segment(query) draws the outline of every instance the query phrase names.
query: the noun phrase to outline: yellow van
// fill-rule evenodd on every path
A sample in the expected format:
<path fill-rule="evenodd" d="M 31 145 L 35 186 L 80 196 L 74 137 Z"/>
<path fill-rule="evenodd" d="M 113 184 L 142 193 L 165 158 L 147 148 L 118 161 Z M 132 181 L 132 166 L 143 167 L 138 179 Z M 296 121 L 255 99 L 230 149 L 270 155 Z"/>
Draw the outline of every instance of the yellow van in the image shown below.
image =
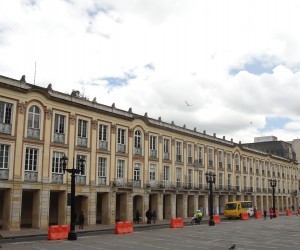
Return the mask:
<path fill-rule="evenodd" d="M 251 215 L 252 217 L 254 213 L 253 210 L 253 206 L 251 201 L 234 201 L 232 202 L 228 202 L 225 204 L 225 208 L 224 213 L 225 218 L 240 218 L 241 213 L 246 212 L 247 212 L 250 218 Z"/>

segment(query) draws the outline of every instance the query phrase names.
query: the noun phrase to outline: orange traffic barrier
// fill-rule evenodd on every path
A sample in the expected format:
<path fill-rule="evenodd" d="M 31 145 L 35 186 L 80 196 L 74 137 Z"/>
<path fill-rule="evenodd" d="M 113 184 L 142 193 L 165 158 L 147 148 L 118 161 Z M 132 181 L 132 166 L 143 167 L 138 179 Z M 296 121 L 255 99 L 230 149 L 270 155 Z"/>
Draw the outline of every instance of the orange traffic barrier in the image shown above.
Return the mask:
<path fill-rule="evenodd" d="M 245 213 L 241 213 L 240 218 L 242 220 L 249 220 L 249 216 L 247 212 L 243 212 Z"/>
<path fill-rule="evenodd" d="M 132 233 L 133 231 L 133 224 L 134 223 L 130 222 L 124 221 L 126 222 L 119 222 L 115 223 L 115 234 L 121 234 Z"/>
<path fill-rule="evenodd" d="M 48 240 L 55 240 L 66 239 L 68 238 L 68 234 L 70 230 L 70 226 L 68 225 L 53 225 L 55 226 L 50 226 L 48 232 Z"/>
<path fill-rule="evenodd" d="M 220 223 L 220 219 L 219 215 L 213 215 L 213 222 L 214 220 L 215 224 L 219 224 Z"/>
<path fill-rule="evenodd" d="M 262 212 L 260 211 L 256 211 L 255 216 L 255 218 L 262 218 Z"/>
<path fill-rule="evenodd" d="M 170 223 L 170 228 L 182 228 L 184 227 L 183 220 L 182 218 L 171 218 Z"/>
<path fill-rule="evenodd" d="M 279 213 L 278 210 L 275 210 L 276 217 L 279 217 Z"/>
<path fill-rule="evenodd" d="M 286 216 L 291 216 L 292 214 L 292 210 L 286 210 Z"/>

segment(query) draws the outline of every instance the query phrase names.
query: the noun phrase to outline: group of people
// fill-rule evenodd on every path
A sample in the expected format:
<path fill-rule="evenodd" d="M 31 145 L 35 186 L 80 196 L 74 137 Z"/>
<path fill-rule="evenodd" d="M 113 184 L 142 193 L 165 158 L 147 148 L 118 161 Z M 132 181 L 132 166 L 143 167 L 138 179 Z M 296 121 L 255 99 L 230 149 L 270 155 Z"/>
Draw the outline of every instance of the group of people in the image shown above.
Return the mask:
<path fill-rule="evenodd" d="M 152 220 L 154 224 L 155 222 L 156 224 L 157 216 L 155 209 L 152 213 L 150 209 L 149 208 L 146 212 L 147 224 L 151 224 L 151 222 Z M 142 218 L 139 210 L 137 210 L 136 213 L 135 218 L 135 222 L 139 224 L 141 218 Z"/>

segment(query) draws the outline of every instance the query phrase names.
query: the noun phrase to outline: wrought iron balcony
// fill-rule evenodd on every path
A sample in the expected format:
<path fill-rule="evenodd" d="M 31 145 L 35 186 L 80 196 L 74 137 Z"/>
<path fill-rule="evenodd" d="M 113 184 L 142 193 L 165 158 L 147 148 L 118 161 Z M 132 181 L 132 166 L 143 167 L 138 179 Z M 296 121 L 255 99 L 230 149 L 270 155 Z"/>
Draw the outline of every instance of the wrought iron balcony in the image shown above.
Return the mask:
<path fill-rule="evenodd" d="M 227 164 L 227 169 L 228 171 L 232 171 L 231 164 Z"/>
<path fill-rule="evenodd" d="M 261 192 L 261 188 L 257 187 L 256 190 L 257 192 Z"/>
<path fill-rule="evenodd" d="M 135 188 L 141 188 L 141 180 L 132 180 L 132 186 Z"/>
<path fill-rule="evenodd" d="M 154 180 L 148 180 L 146 183 L 146 187 L 150 188 L 150 187 L 154 188 L 158 188 L 160 185 L 160 181 Z"/>
<path fill-rule="evenodd" d="M 134 155 L 136 155 L 141 156 L 142 154 L 142 148 L 134 148 Z"/>
<path fill-rule="evenodd" d="M 84 185 L 86 185 L 86 176 L 78 175 L 76 175 L 75 178 L 75 184 Z"/>
<path fill-rule="evenodd" d="M 125 153 L 126 151 L 126 145 L 122 144 L 118 144 L 117 147 L 117 152 L 120 153 Z"/>
<path fill-rule="evenodd" d="M 157 158 L 157 150 L 155 149 L 151 149 L 150 152 L 150 157 L 153 158 Z"/>
<path fill-rule="evenodd" d="M 170 160 L 170 153 L 166 152 L 164 152 L 163 157 L 164 160 Z"/>
<path fill-rule="evenodd" d="M 56 173 L 52 173 L 52 183 L 57 184 L 62 184 L 63 182 L 63 174 Z"/>
<path fill-rule="evenodd" d="M 8 180 L 9 178 L 9 170 L 7 169 L 0 169 L 0 180 Z"/>
<path fill-rule="evenodd" d="M 222 162 L 218 162 L 218 165 L 219 169 L 223 169 L 223 163 Z"/>
<path fill-rule="evenodd" d="M 192 164 L 193 162 L 193 157 L 188 157 L 188 164 Z"/>
<path fill-rule="evenodd" d="M 30 128 L 28 128 L 27 131 L 27 138 L 36 139 L 40 139 L 40 129 Z"/>
<path fill-rule="evenodd" d="M 77 145 L 83 147 L 87 147 L 87 138 L 85 137 L 78 137 L 77 140 Z"/>
<path fill-rule="evenodd" d="M 12 126 L 11 124 L 1 123 L 0 124 L 0 133 L 4 134 L 8 134 L 10 135 L 12 131 Z"/>
<path fill-rule="evenodd" d="M 108 178 L 104 177 L 98 177 L 98 185 L 101 186 L 105 186 L 106 184 L 106 179 Z"/>
<path fill-rule="evenodd" d="M 240 170 L 240 169 L 239 165 L 235 165 L 235 171 L 239 172 Z"/>
<path fill-rule="evenodd" d="M 171 188 L 172 186 L 171 182 L 167 180 L 164 180 L 160 182 L 160 187 L 163 188 Z"/>
<path fill-rule="evenodd" d="M 109 142 L 100 140 L 99 143 L 99 148 L 100 150 L 104 150 L 107 151 L 108 149 L 108 143 Z"/>
<path fill-rule="evenodd" d="M 182 155 L 176 155 L 176 162 L 182 162 Z"/>
<path fill-rule="evenodd" d="M 213 162 L 214 161 L 210 160 L 208 162 L 208 167 L 212 168 L 213 166 Z"/>
<path fill-rule="evenodd" d="M 29 171 L 25 171 L 24 180 L 24 181 L 31 182 L 37 182 L 38 180 L 38 172 Z"/>
<path fill-rule="evenodd" d="M 65 142 L 65 134 L 59 133 L 54 133 L 53 142 L 55 143 L 59 143 L 64 144 Z"/>

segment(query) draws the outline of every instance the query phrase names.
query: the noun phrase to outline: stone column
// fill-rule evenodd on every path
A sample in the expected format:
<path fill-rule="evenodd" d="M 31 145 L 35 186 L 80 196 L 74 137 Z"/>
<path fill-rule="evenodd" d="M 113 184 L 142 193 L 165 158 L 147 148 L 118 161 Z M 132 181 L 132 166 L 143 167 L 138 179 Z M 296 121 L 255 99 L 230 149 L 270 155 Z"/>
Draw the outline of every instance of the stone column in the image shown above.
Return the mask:
<path fill-rule="evenodd" d="M 209 215 L 208 200 L 209 194 L 206 194 L 204 198 L 204 207 L 205 215 Z"/>
<path fill-rule="evenodd" d="M 220 211 L 219 210 L 219 195 L 215 194 L 214 195 L 214 205 L 213 203 L 214 207 L 214 214 L 217 214 L 218 215 Z"/>
<path fill-rule="evenodd" d="M 164 194 L 160 193 L 158 195 L 158 209 L 157 214 L 159 222 L 161 220 L 163 220 L 163 195 Z"/>

